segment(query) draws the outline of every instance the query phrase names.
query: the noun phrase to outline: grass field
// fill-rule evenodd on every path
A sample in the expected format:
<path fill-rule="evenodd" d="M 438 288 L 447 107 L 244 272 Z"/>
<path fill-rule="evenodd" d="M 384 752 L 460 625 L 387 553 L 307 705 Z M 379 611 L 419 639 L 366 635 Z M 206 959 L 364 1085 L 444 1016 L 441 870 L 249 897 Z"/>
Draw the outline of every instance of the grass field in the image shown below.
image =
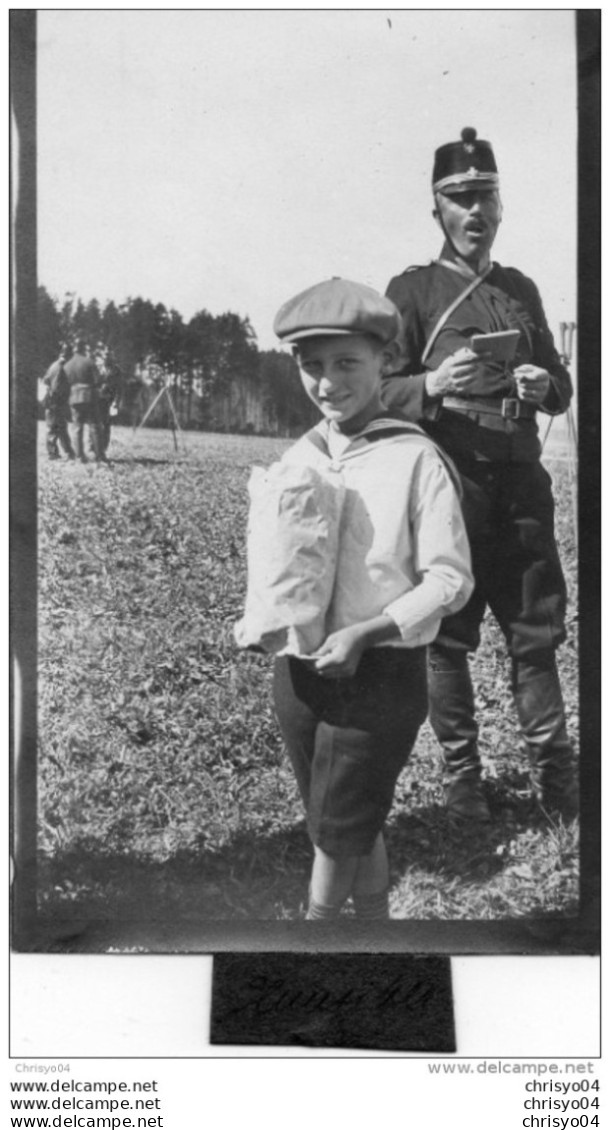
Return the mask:
<path fill-rule="evenodd" d="M 41 427 L 39 529 L 39 737 L 39 897 L 42 917 L 85 915 L 118 921 L 147 917 L 179 922 L 194 919 L 298 919 L 306 890 L 311 855 L 299 799 L 282 749 L 270 702 L 271 660 L 237 652 L 231 628 L 241 611 L 245 589 L 244 546 L 247 480 L 252 463 L 270 463 L 286 448 L 288 440 L 189 433 L 176 453 L 169 432 L 116 430 L 110 445 L 111 468 L 46 462 Z M 530 802 L 526 765 L 519 749 L 503 645 L 494 623 L 486 622 L 483 642 L 473 664 L 484 761 L 495 822 L 489 836 L 451 838 L 443 809 L 439 752 L 429 728 L 424 726 L 411 762 L 401 777 L 388 829 L 392 874 L 391 906 L 394 918 L 482 920 L 575 915 L 578 896 L 577 827 L 551 823 Z M 571 735 L 577 738 L 575 560 L 568 468 L 559 451 L 549 462 L 558 504 L 558 538 L 570 590 L 569 638 L 559 654 Z"/>

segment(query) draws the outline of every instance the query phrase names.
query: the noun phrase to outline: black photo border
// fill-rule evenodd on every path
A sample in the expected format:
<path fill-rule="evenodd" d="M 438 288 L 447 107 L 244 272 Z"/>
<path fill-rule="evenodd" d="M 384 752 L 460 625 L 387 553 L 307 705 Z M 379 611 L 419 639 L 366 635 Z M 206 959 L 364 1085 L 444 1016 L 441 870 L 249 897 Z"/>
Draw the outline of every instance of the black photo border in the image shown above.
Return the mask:
<path fill-rule="evenodd" d="M 121 947 L 143 944 L 150 953 L 301 952 L 516 955 L 595 954 L 599 952 L 600 835 L 601 821 L 600 479 L 601 447 L 600 437 L 601 137 L 600 88 L 601 10 L 575 10 L 578 75 L 578 240 L 579 506 L 581 778 L 581 875 L 579 915 L 574 918 L 479 921 L 403 921 L 331 932 L 312 923 L 207 921 L 180 925 L 181 942 L 177 946 L 172 922 L 148 921 L 139 923 L 83 922 L 82 929 L 64 928 L 58 920 L 51 936 L 42 928 L 36 912 L 36 595 L 36 315 L 36 10 L 13 9 L 9 14 L 10 82 L 15 139 L 12 149 L 13 212 L 11 231 L 10 578 L 10 650 L 13 679 L 11 690 L 11 780 L 14 875 L 12 890 L 12 946 L 19 953 L 104 953 L 120 929 Z"/>

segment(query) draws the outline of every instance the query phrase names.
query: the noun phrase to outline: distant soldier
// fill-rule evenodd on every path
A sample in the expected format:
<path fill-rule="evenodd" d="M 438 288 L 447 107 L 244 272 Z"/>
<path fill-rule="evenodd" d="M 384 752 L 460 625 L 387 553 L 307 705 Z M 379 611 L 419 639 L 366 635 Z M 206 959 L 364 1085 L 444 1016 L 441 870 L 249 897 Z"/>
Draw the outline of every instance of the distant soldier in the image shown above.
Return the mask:
<path fill-rule="evenodd" d="M 130 426 L 135 429 L 140 419 L 144 412 L 144 406 L 142 402 L 143 395 L 143 391 L 145 387 L 142 376 L 137 372 L 133 372 L 131 376 L 126 377 L 123 388 L 123 406 L 129 418 Z"/>
<path fill-rule="evenodd" d="M 98 370 L 93 360 L 85 355 L 86 346 L 84 340 L 78 339 L 73 357 L 64 365 L 70 387 L 69 401 L 75 428 L 74 436 L 77 456 L 82 463 L 87 463 L 83 442 L 84 426 L 88 425 L 90 442 L 96 462 L 107 462 L 100 442 L 97 394 Z"/>
<path fill-rule="evenodd" d="M 111 427 L 112 407 L 120 393 L 121 387 L 121 372 L 110 349 L 106 349 L 103 354 L 101 373 L 99 375 L 97 389 L 99 431 L 101 450 L 104 456 L 107 452 L 110 440 Z"/>
<path fill-rule="evenodd" d="M 70 394 L 70 387 L 65 368 L 67 352 L 63 346 L 57 359 L 48 369 L 43 379 L 46 391 L 44 401 L 46 432 L 46 447 L 49 460 L 55 460 L 60 457 L 59 444 L 70 460 L 74 459 L 75 455 L 68 431 L 68 422 L 70 418 L 69 398 Z"/>

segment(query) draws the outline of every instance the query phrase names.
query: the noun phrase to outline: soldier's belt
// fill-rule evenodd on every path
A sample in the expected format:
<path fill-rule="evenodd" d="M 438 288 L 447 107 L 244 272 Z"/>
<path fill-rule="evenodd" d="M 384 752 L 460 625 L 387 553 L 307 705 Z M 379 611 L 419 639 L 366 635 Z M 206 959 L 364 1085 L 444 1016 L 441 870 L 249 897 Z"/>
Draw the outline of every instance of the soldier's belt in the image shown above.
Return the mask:
<path fill-rule="evenodd" d="M 71 386 L 70 393 L 70 405 L 89 404 L 93 401 L 93 390 L 91 386 L 86 384 L 75 384 Z"/>
<path fill-rule="evenodd" d="M 465 398 L 446 396 L 442 399 L 443 407 L 465 413 L 474 412 L 500 416 L 506 419 L 531 419 L 535 416 L 536 410 L 535 406 L 526 403 L 516 398 L 493 399 L 489 398 Z"/>

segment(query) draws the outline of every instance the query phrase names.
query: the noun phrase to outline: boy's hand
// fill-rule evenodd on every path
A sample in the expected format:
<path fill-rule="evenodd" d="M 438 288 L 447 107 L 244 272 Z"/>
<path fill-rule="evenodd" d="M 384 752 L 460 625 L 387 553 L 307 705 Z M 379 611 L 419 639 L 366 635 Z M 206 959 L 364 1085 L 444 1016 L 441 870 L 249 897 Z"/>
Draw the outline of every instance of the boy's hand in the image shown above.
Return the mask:
<path fill-rule="evenodd" d="M 357 625 L 332 633 L 318 649 L 314 668 L 320 675 L 331 678 L 348 678 L 353 676 L 356 672 L 363 652 L 367 644 L 367 636 Z"/>
<path fill-rule="evenodd" d="M 364 651 L 375 644 L 396 638 L 399 634 L 398 625 L 387 615 L 383 613 L 369 620 L 332 633 L 319 648 L 314 659 L 314 670 L 322 676 L 333 678 L 350 678 L 355 674 Z"/>

